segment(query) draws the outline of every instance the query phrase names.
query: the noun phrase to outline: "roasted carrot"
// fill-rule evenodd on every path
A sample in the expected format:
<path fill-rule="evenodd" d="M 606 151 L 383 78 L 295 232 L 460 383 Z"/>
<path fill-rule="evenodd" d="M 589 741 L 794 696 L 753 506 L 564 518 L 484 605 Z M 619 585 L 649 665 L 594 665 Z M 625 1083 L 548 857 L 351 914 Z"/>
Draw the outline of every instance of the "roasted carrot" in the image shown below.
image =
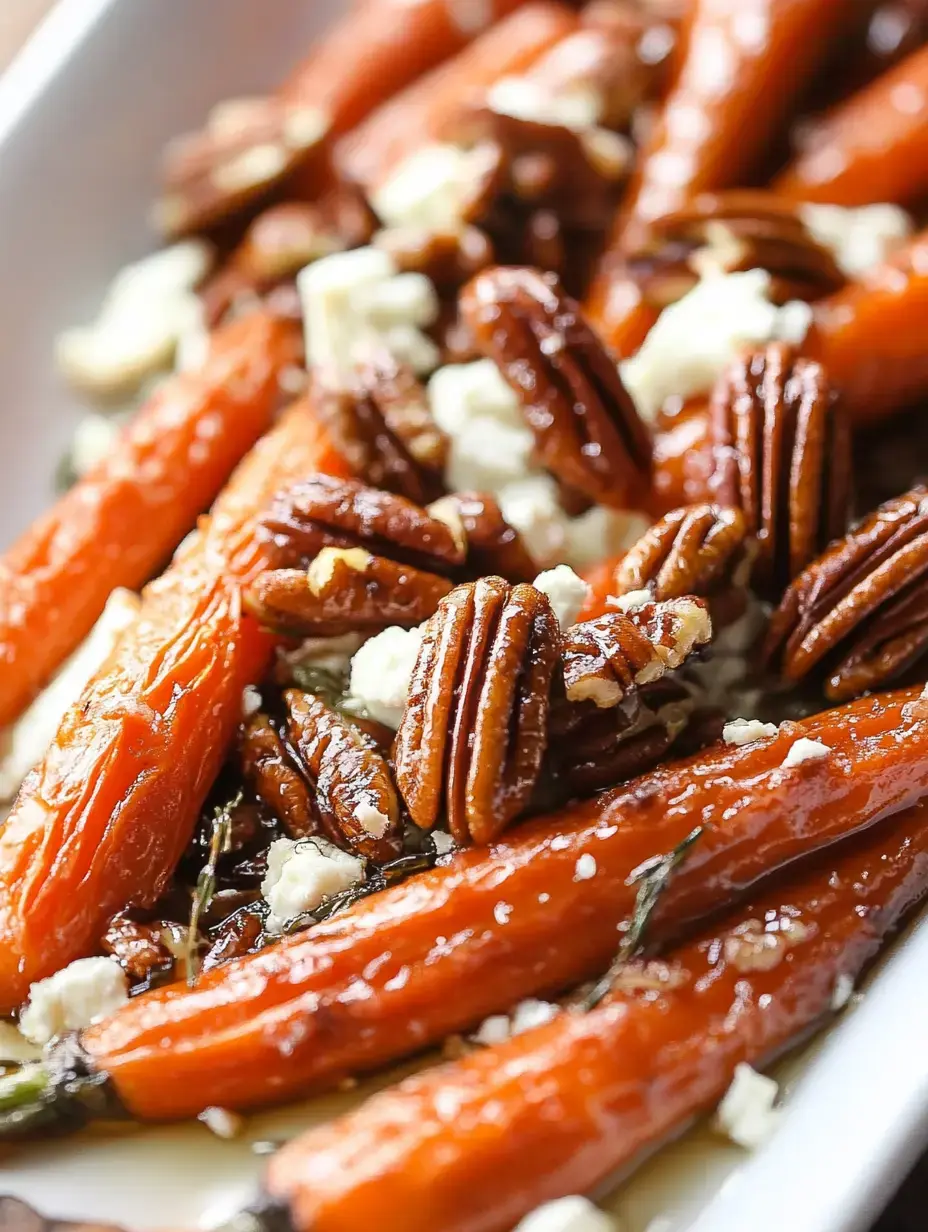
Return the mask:
<path fill-rule="evenodd" d="M 139 588 L 169 557 L 171 551 L 213 499 L 233 468 L 269 424 L 279 398 L 277 373 L 297 355 L 293 326 L 263 314 L 254 314 L 216 333 L 208 360 L 200 371 L 171 378 L 137 414 L 119 439 L 111 455 L 55 503 L 0 559 L 0 726 L 12 721 L 90 630 L 114 587 Z"/>
<path fill-rule="evenodd" d="M 129 904 L 146 905 L 158 898 L 190 836 L 201 804 L 217 772 L 240 715 L 242 688 L 259 677 L 270 653 L 270 643 L 241 609 L 240 580 L 248 580 L 261 560 L 250 534 L 252 521 L 279 487 L 303 472 L 342 467 L 305 405 L 291 410 L 243 463 L 194 539 L 183 547 L 164 575 L 146 588 L 138 621 L 121 639 L 110 657 L 63 720 L 39 771 L 26 782 L 0 835 L 0 1005 L 5 1013 L 22 1002 L 31 983 L 94 949 L 106 918 Z"/>
<path fill-rule="evenodd" d="M 295 1232 L 326 1232 L 374 1225 L 386 1232 L 503 1232 L 538 1204 L 561 1195 L 588 1191 L 721 1098 L 739 1063 L 763 1064 L 828 1017 L 842 980 L 854 980 L 892 928 L 928 889 L 928 809 L 923 802 L 796 881 L 779 887 L 669 956 L 666 962 L 632 962 L 618 977 L 615 990 L 597 1008 L 564 1010 L 552 1022 L 451 1064 L 411 1077 L 334 1122 L 311 1131 L 287 1146 L 270 1163 L 266 1186 L 271 1198 L 285 1207 Z"/>
<path fill-rule="evenodd" d="M 527 824 L 487 851 L 459 851 L 442 866 L 362 902 L 299 935 L 204 974 L 192 989 L 180 983 L 136 997 L 109 1019 L 81 1033 L 88 1066 L 111 1075 L 112 1088 L 132 1116 L 161 1120 L 193 1114 L 211 1104 L 245 1109 L 325 1086 L 422 1048 L 524 997 L 561 989 L 600 971 L 612 956 L 618 924 L 630 915 L 635 892 L 628 877 L 643 861 L 672 849 L 699 824 L 706 828 L 663 900 L 653 936 L 668 937 L 689 921 L 730 902 L 770 871 L 913 803 L 928 790 L 928 724 L 905 706 L 920 695 L 915 688 L 861 701 L 797 724 L 784 724 L 774 740 L 741 748 L 720 745 L 696 759 L 668 765 L 600 798 Z M 786 752 L 798 737 L 824 738 L 833 750 L 827 757 L 786 770 L 782 765 Z M 597 874 L 585 882 L 576 876 L 578 858 L 593 855 Z"/>
<path fill-rule="evenodd" d="M 827 202 L 851 207 L 876 202 L 914 203 L 928 193 L 928 47 L 921 47 L 860 91 L 838 105 L 819 120 L 805 139 L 801 153 L 774 181 L 774 189 L 793 200 Z"/>
<path fill-rule="evenodd" d="M 585 304 L 585 310 L 600 335 L 619 359 L 628 358 L 638 350 L 660 315 L 660 309 L 646 302 L 636 281 L 624 272 L 621 253 L 614 252 L 604 257 Z"/>
<path fill-rule="evenodd" d="M 501 75 L 518 72 L 544 50 L 577 27 L 577 16 L 557 0 L 535 0 L 493 26 L 458 54 L 385 103 L 339 143 L 336 153 L 337 166 L 347 178 L 369 188 L 380 183 L 403 159 L 424 144 L 441 139 L 448 124 Z"/>

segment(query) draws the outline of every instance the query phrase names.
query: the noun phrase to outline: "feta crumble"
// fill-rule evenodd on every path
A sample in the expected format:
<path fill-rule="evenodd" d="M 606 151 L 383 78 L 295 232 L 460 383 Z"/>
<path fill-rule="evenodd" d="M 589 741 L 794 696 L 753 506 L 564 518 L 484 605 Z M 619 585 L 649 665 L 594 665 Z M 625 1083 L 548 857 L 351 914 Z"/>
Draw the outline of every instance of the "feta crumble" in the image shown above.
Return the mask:
<path fill-rule="evenodd" d="M 199 1113 L 197 1119 L 203 1123 L 213 1134 L 222 1139 L 230 1140 L 238 1136 L 244 1127 L 245 1121 L 244 1117 L 228 1109 L 217 1106 L 209 1106 Z"/>
<path fill-rule="evenodd" d="M 778 729 L 773 723 L 765 723 L 755 719 L 736 718 L 723 725 L 722 738 L 725 743 L 740 747 L 766 739 L 776 737 Z"/>
<path fill-rule="evenodd" d="M 796 740 L 791 746 L 781 764 L 783 768 L 790 768 L 798 766 L 806 762 L 822 759 L 828 756 L 832 751 L 831 747 L 818 740 L 813 740 L 803 737 Z"/>
<path fill-rule="evenodd" d="M 594 89 L 579 87 L 573 90 L 554 93 L 546 89 L 538 82 L 519 76 L 505 76 L 498 79 L 487 91 L 485 99 L 486 106 L 496 113 L 531 122 L 579 130 L 591 128 L 598 124 L 602 114 L 604 101 L 602 95 Z"/>
<path fill-rule="evenodd" d="M 648 589 L 639 589 L 628 592 L 624 595 L 610 597 L 608 601 L 609 605 L 625 613 L 639 609 L 654 601 L 654 597 Z"/>
<path fill-rule="evenodd" d="M 266 875 L 261 884 L 261 892 L 270 909 L 265 926 L 268 933 L 281 933 L 288 922 L 302 914 L 316 909 L 327 899 L 365 880 L 364 860 L 342 850 L 326 840 L 317 838 L 296 841 L 283 838 L 274 841 L 268 851 Z"/>
<path fill-rule="evenodd" d="M 505 520 L 518 531 L 529 553 L 539 566 L 544 567 L 563 561 L 566 555 L 568 519 L 560 503 L 558 485 L 548 474 L 537 473 L 509 483 L 496 493 Z"/>
<path fill-rule="evenodd" d="M 513 1232 L 616 1232 L 616 1226 L 610 1217 L 586 1198 L 578 1195 L 571 1195 L 542 1205 L 521 1220 Z"/>
<path fill-rule="evenodd" d="M 644 420 L 651 421 L 670 396 L 682 398 L 708 390 L 743 346 L 779 340 L 801 343 L 811 322 L 811 307 L 796 300 L 780 307 L 770 302 L 771 277 L 765 270 L 758 269 L 704 278 L 677 302 L 666 307 L 636 354 L 619 366 L 622 379 Z"/>
<path fill-rule="evenodd" d="M 597 874 L 597 864 L 595 859 L 590 853 L 583 853 L 576 861 L 574 876 L 574 881 L 583 881 L 592 879 Z"/>
<path fill-rule="evenodd" d="M 488 1047 L 504 1043 L 507 1039 L 548 1023 L 560 1012 L 560 1007 L 556 1004 L 532 998 L 528 998 L 517 1004 L 510 1015 L 502 1014 L 492 1015 L 484 1019 L 472 1037 L 475 1041 Z"/>
<path fill-rule="evenodd" d="M 410 227 L 435 233 L 456 232 L 462 227 L 475 193 L 484 177 L 492 173 L 496 160 L 495 152 L 487 143 L 468 150 L 449 143 L 433 143 L 421 147 L 402 162 L 370 195 L 371 204 L 381 221 L 390 227 Z"/>
<path fill-rule="evenodd" d="M 243 717 L 248 718 L 252 716 L 260 710 L 263 703 L 260 691 L 254 685 L 249 685 L 243 690 L 241 707 Z"/>
<path fill-rule="evenodd" d="M 451 834 L 442 830 L 438 829 L 431 831 L 431 836 L 437 855 L 442 856 L 447 855 L 455 849 L 455 844 Z"/>
<path fill-rule="evenodd" d="M 854 988 L 854 977 L 845 973 L 841 973 L 837 976 L 831 999 L 831 1009 L 837 1012 L 846 1006 L 853 994 Z"/>
<path fill-rule="evenodd" d="M 804 204 L 799 207 L 799 214 L 808 231 L 816 241 L 832 252 L 839 267 L 850 278 L 854 278 L 868 269 L 879 264 L 913 232 L 912 221 L 906 212 L 897 206 L 885 202 L 858 208 L 848 208 L 825 204 Z"/>
<path fill-rule="evenodd" d="M 354 807 L 354 815 L 360 825 L 365 832 L 376 839 L 382 838 L 390 824 L 390 818 L 368 801 L 362 800 Z"/>
<path fill-rule="evenodd" d="M 773 1135 L 780 1118 L 780 1110 L 774 1107 L 778 1091 L 778 1083 L 771 1078 L 760 1074 L 743 1061 L 736 1066 L 731 1084 L 719 1105 L 714 1120 L 714 1127 L 740 1146 L 749 1150 L 757 1149 Z"/>
<path fill-rule="evenodd" d="M 99 1019 L 110 1015 L 128 1000 L 128 982 L 125 972 L 113 957 L 92 957 L 76 960 L 46 979 L 38 981 L 30 987 L 28 1001 L 20 1016 L 20 1031 L 33 1044 L 43 1045 L 64 1032 L 82 1028 Z"/>
<path fill-rule="evenodd" d="M 361 713 L 391 728 L 398 728 L 404 712 L 412 677 L 422 640 L 422 628 L 408 630 L 392 625 L 362 645 L 351 660 L 349 679 L 349 697 L 346 703 L 348 709 Z"/>
<path fill-rule="evenodd" d="M 548 597 L 555 615 L 562 629 L 574 624 L 580 612 L 592 593 L 592 588 L 585 582 L 567 565 L 560 565 L 538 575 L 534 580 L 534 586 Z"/>

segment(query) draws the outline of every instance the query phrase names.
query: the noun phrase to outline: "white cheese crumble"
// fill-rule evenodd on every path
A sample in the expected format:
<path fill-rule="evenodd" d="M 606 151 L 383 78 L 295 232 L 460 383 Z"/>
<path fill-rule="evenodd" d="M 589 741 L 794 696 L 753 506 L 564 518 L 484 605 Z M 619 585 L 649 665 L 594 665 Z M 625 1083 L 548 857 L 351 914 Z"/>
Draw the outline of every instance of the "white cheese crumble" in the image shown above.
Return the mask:
<path fill-rule="evenodd" d="M 432 143 L 420 148 L 402 162 L 370 195 L 371 204 L 382 223 L 392 227 L 410 227 L 438 233 L 458 231 L 464 223 L 475 192 L 482 179 L 492 172 L 496 159 L 495 151 L 488 145 L 478 145 L 468 150 L 449 143 Z"/>
<path fill-rule="evenodd" d="M 467 363 L 446 365 L 436 370 L 428 382 L 427 391 L 430 408 L 437 425 L 450 436 L 454 437 L 467 430 L 468 424 L 475 419 L 489 418 L 513 427 L 523 426 L 518 400 L 492 359 L 485 358 Z"/>
<path fill-rule="evenodd" d="M 209 1106 L 199 1113 L 197 1119 L 203 1123 L 213 1134 L 222 1139 L 230 1140 L 240 1135 L 246 1120 L 240 1115 L 228 1109 L 217 1106 Z"/>
<path fill-rule="evenodd" d="M 128 998 L 128 982 L 125 972 L 113 957 L 92 957 L 77 960 L 45 979 L 30 986 L 28 1001 L 20 1016 L 20 1030 L 27 1039 L 36 1044 L 46 1044 L 53 1038 L 67 1031 L 79 1029 L 116 1011 Z"/>
<path fill-rule="evenodd" d="M 592 879 L 597 874 L 597 864 L 595 859 L 590 853 L 583 853 L 576 861 L 574 876 L 574 881 L 583 881 Z"/>
<path fill-rule="evenodd" d="M 439 829 L 431 831 L 431 836 L 436 852 L 440 856 L 447 855 L 455 849 L 455 843 L 450 833 Z"/>
<path fill-rule="evenodd" d="M 15 795 L 25 777 L 43 758 L 65 713 L 78 699 L 87 683 L 109 655 L 121 633 L 134 622 L 139 610 L 139 596 L 119 587 L 112 592 L 101 615 L 85 640 L 64 664 L 50 683 L 13 725 L 6 730 L 0 739 L 0 800 L 9 800 Z"/>
<path fill-rule="evenodd" d="M 839 267 L 850 278 L 854 278 L 868 269 L 883 262 L 893 249 L 901 244 L 913 232 L 912 220 L 906 212 L 894 204 L 880 203 L 858 208 L 847 208 L 825 204 L 804 204 L 799 207 L 799 214 L 807 229 L 816 241 L 832 252 Z"/>
<path fill-rule="evenodd" d="M 247 685 L 243 691 L 241 708 L 243 717 L 248 718 L 252 716 L 260 710 L 263 703 L 260 691 L 254 685 Z"/>
<path fill-rule="evenodd" d="M 618 555 L 633 545 L 650 525 L 650 521 L 641 514 L 595 505 L 578 516 L 566 519 L 564 525 L 565 544 L 564 557 L 574 569 L 580 570 L 601 563 L 605 558 Z"/>
<path fill-rule="evenodd" d="M 758 269 L 704 278 L 681 299 L 665 308 L 636 355 L 620 364 L 621 377 L 643 418 L 651 422 L 670 396 L 682 398 L 708 390 L 743 346 L 779 340 L 798 343 L 804 338 L 811 320 L 811 307 L 795 300 L 779 308 L 770 302 L 771 277 L 765 270 Z"/>
<path fill-rule="evenodd" d="M 381 249 L 366 247 L 327 256 L 302 269 L 296 279 L 303 312 L 308 366 L 317 366 L 338 376 L 382 346 L 400 362 L 408 364 L 417 374 L 427 373 L 437 365 L 439 353 L 435 345 L 421 330 L 435 321 L 439 311 L 438 297 L 430 280 L 420 273 L 400 273 L 389 255 Z"/>
<path fill-rule="evenodd" d="M 533 80 L 516 76 L 503 76 L 489 88 L 485 97 L 486 106 L 496 113 L 531 122 L 582 130 L 597 125 L 602 115 L 604 99 L 597 90 L 580 88 L 554 93 L 544 88 L 542 84 Z"/>
<path fill-rule="evenodd" d="M 351 660 L 347 708 L 364 714 L 389 727 L 398 728 L 404 712 L 411 682 L 422 639 L 421 627 L 408 630 L 392 625 L 363 644 Z"/>
<path fill-rule="evenodd" d="M 610 597 L 608 601 L 609 605 L 625 613 L 637 610 L 654 601 L 654 597 L 648 589 L 639 589 L 627 592 L 623 595 Z"/>
<path fill-rule="evenodd" d="M 780 1113 L 774 1106 L 778 1091 L 778 1083 L 771 1078 L 760 1074 L 743 1061 L 736 1066 L 731 1084 L 718 1107 L 714 1119 L 714 1126 L 738 1145 L 750 1150 L 760 1147 L 771 1137 L 778 1124 Z"/>
<path fill-rule="evenodd" d="M 559 565 L 538 575 L 534 580 L 533 585 L 548 597 L 555 615 L 562 629 L 574 624 L 580 612 L 588 600 L 593 589 L 567 565 Z"/>
<path fill-rule="evenodd" d="M 776 736 L 778 730 L 777 726 L 771 723 L 765 723 L 755 719 L 736 718 L 723 725 L 722 738 L 725 743 L 737 746 L 743 746 Z"/>
<path fill-rule="evenodd" d="M 375 839 L 383 838 L 390 824 L 390 818 L 382 812 L 374 805 L 367 801 L 361 800 L 354 809 L 354 816 L 364 831 Z"/>
<path fill-rule="evenodd" d="M 560 1007 L 556 1004 L 532 998 L 528 998 L 517 1004 L 510 1015 L 502 1014 L 492 1015 L 485 1019 L 472 1037 L 475 1041 L 488 1047 L 504 1043 L 507 1039 L 548 1023 L 559 1013 Z"/>
<path fill-rule="evenodd" d="M 809 761 L 819 760 L 828 756 L 832 751 L 831 747 L 818 740 L 813 740 L 803 737 L 796 740 L 791 746 L 782 763 L 782 767 L 787 768 L 795 767 Z"/>
<path fill-rule="evenodd" d="M 539 566 L 545 567 L 565 560 L 567 553 L 567 529 L 569 520 L 560 505 L 558 485 L 550 476 L 543 473 L 526 473 L 524 477 L 506 485 L 496 493 L 503 516 L 510 525 L 518 531 L 529 553 Z"/>
<path fill-rule="evenodd" d="M 836 1012 L 845 1007 L 849 1001 L 854 991 L 854 979 L 850 974 L 841 973 L 837 976 L 831 999 L 831 1009 Z"/>
<path fill-rule="evenodd" d="M 586 1198 L 578 1195 L 571 1195 L 542 1205 L 521 1220 L 513 1232 L 616 1232 L 616 1226 L 610 1217 Z"/>
<path fill-rule="evenodd" d="M 365 880 L 364 860 L 342 850 L 326 840 L 317 838 L 296 841 L 283 838 L 274 841 L 268 851 L 266 875 L 261 884 L 261 892 L 270 909 L 265 926 L 268 933 L 281 933 L 288 922 L 306 912 L 315 910 L 327 899 Z"/>

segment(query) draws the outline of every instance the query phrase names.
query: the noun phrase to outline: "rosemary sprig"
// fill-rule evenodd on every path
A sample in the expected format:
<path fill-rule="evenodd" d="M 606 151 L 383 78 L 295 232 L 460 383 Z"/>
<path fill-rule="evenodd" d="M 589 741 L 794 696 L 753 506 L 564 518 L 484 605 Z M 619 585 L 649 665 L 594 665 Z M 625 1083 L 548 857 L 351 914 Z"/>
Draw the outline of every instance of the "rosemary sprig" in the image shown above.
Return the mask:
<path fill-rule="evenodd" d="M 212 828 L 207 861 L 199 873 L 192 902 L 184 954 L 187 985 L 193 987 L 199 967 L 199 927 L 201 919 L 208 909 L 215 894 L 217 871 L 220 857 L 231 850 L 232 824 L 232 813 L 242 802 L 243 794 L 240 789 L 235 796 L 225 804 L 215 809 L 212 822 Z"/>
<path fill-rule="evenodd" d="M 638 888 L 633 914 L 618 951 L 606 972 L 583 998 L 579 1008 L 586 1012 L 596 1007 L 611 990 L 616 979 L 625 966 L 643 946 L 646 933 L 655 909 L 672 876 L 703 832 L 704 826 L 697 826 L 670 852 L 647 861 L 637 869 L 628 884 L 637 884 Z"/>

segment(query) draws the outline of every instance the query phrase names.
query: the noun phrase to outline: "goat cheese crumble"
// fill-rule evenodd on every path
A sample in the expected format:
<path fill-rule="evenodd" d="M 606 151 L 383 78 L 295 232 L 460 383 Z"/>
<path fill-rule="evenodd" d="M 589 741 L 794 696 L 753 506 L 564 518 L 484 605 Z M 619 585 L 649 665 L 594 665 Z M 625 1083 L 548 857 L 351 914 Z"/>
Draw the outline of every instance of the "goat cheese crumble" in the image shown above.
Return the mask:
<path fill-rule="evenodd" d="M 364 643 L 351 659 L 349 679 L 349 695 L 346 708 L 366 715 L 380 723 L 395 729 L 399 727 L 404 711 L 412 677 L 422 640 L 422 628 L 407 629 L 392 625 Z"/>
<path fill-rule="evenodd" d="M 318 838 L 295 840 L 280 838 L 271 843 L 267 857 L 267 872 L 261 884 L 261 892 L 270 909 L 265 925 L 267 933 L 281 933 L 287 923 L 304 913 L 315 910 L 327 899 L 365 880 L 365 867 L 362 859 L 342 850 L 326 840 Z"/>
<path fill-rule="evenodd" d="M 778 1092 L 778 1083 L 770 1077 L 760 1074 L 743 1061 L 736 1066 L 731 1084 L 719 1105 L 714 1120 L 715 1127 L 738 1145 L 749 1150 L 757 1149 L 773 1135 L 780 1118 L 780 1112 L 774 1106 Z"/>
<path fill-rule="evenodd" d="M 555 615 L 562 629 L 573 624 L 592 592 L 592 588 L 567 565 L 560 565 L 552 569 L 540 573 L 534 580 L 534 586 L 548 597 Z"/>
<path fill-rule="evenodd" d="M 782 768 L 790 768 L 798 766 L 806 762 L 822 759 L 828 756 L 832 751 L 831 747 L 820 741 L 803 737 L 796 740 L 791 746 L 782 763 Z"/>
<path fill-rule="evenodd" d="M 616 1232 L 616 1226 L 609 1216 L 586 1198 L 579 1195 L 571 1195 L 542 1205 L 521 1220 L 513 1232 Z"/>
<path fill-rule="evenodd" d="M 825 204 L 804 204 L 799 207 L 799 214 L 806 228 L 816 241 L 832 252 L 839 267 L 850 278 L 854 278 L 868 269 L 879 264 L 912 233 L 912 220 L 904 210 L 892 204 L 882 203 L 858 208 L 848 208 Z"/>
<path fill-rule="evenodd" d="M 722 738 L 725 743 L 740 747 L 776 736 L 778 729 L 776 725 L 755 719 L 736 718 L 723 725 Z"/>
<path fill-rule="evenodd" d="M 472 1038 L 477 1042 L 487 1046 L 499 1045 L 512 1037 L 548 1023 L 559 1013 L 560 1008 L 557 1004 L 533 998 L 527 998 L 516 1005 L 510 1015 L 504 1014 L 491 1015 L 482 1022 Z"/>
<path fill-rule="evenodd" d="M 420 148 L 400 163 L 383 182 L 370 192 L 370 201 L 380 220 L 390 227 L 410 227 L 434 233 L 457 232 L 462 226 L 477 187 L 485 176 L 492 173 L 496 160 L 495 151 L 489 145 L 479 145 L 468 150 L 449 143 L 432 143 Z"/>
<path fill-rule="evenodd" d="M 27 1040 L 40 1045 L 67 1031 L 80 1029 L 99 1019 L 110 1015 L 128 1000 L 128 983 L 126 975 L 116 959 L 108 957 L 91 957 L 74 961 L 51 976 L 31 985 L 26 1005 L 20 1016 L 20 1030 Z"/>

